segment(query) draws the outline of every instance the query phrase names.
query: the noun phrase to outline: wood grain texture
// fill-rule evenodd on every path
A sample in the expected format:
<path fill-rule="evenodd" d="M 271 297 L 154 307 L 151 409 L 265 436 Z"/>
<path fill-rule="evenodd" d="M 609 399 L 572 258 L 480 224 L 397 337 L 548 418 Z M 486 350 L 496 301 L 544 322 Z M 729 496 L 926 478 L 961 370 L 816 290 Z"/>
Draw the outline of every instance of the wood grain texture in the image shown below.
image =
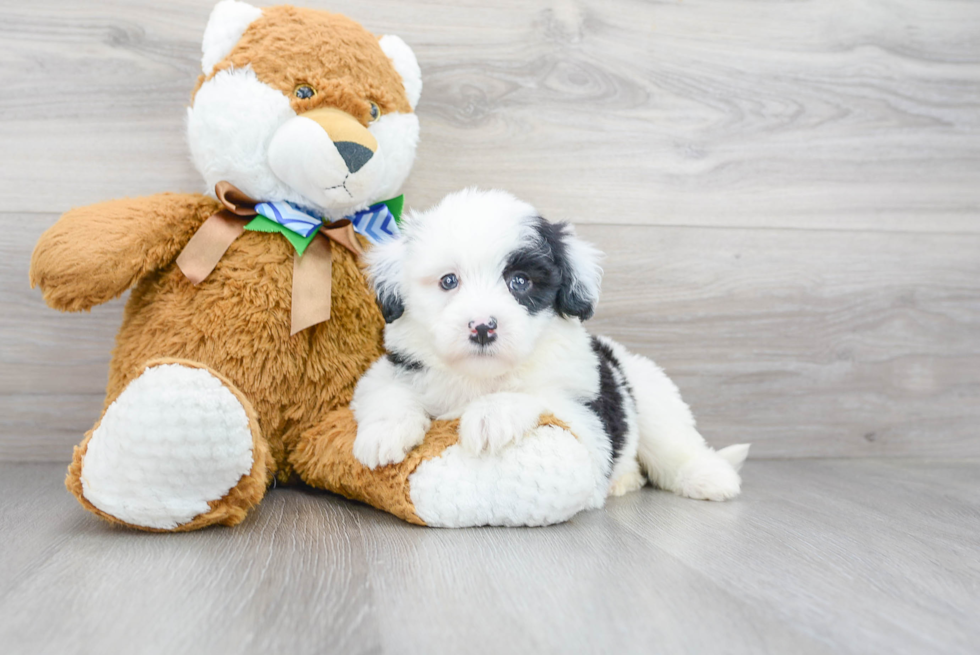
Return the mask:
<path fill-rule="evenodd" d="M 0 461 L 29 462 L 55 461 L 67 464 L 71 459 L 74 446 L 81 442 L 83 434 L 94 425 L 101 413 L 104 397 L 104 388 L 101 392 L 88 394 L 0 394 Z"/>
<path fill-rule="evenodd" d="M 980 247 L 980 235 L 966 235 L 585 225 L 579 231 L 608 253 L 604 293 L 590 330 L 613 337 L 665 366 L 694 410 L 704 435 L 716 446 L 751 441 L 754 457 L 847 456 L 980 456 Z M 45 307 L 39 295 L 22 285 L 0 288 L 0 302 L 9 312 L 0 318 L 0 337 L 6 345 L 0 361 L 11 376 L 0 379 L 0 460 L 64 460 L 99 414 L 113 335 L 120 321 L 121 301 L 78 315 L 61 315 Z M 26 277 L 27 254 L 11 251 L 0 266 L 13 266 L 20 280 Z M 55 217 L 49 216 L 27 229 L 36 231 Z"/>
<path fill-rule="evenodd" d="M 980 456 L 980 239 L 972 235 L 926 235 L 808 231 L 585 226 L 582 232 L 610 253 L 603 298 L 590 330 L 610 335 L 661 364 L 678 384 L 699 420 L 699 427 L 713 444 L 753 442 L 756 456 Z"/>
<path fill-rule="evenodd" d="M 312 4 L 351 15 L 376 32 L 397 32 L 417 50 L 426 86 L 418 112 L 423 122 L 422 148 L 408 191 L 412 201 L 425 205 L 466 184 L 497 185 L 537 201 L 554 199 L 566 213 L 581 212 L 583 221 L 609 223 L 979 231 L 980 173 L 980 5 L 956 0 L 869 0 L 856 9 L 850 2 L 775 2 L 591 0 L 424 2 L 339 0 Z M 50 0 L 37 3 L 6 3 L 0 37 L 5 45 L 0 72 L 0 136 L 6 155 L 0 166 L 0 194 L 8 211 L 58 211 L 112 197 L 201 188 L 183 144 L 183 110 L 199 68 L 200 39 L 212 2 L 184 0 L 169 3 Z"/>
<path fill-rule="evenodd" d="M 546 216 L 573 221 L 608 254 L 603 303 L 592 327 L 661 362 L 680 385 L 712 443 L 754 442 L 754 457 L 833 456 L 980 455 L 980 329 L 980 4 L 948 0 L 870 0 L 860 3 L 599 0 L 524 2 L 339 0 L 326 7 L 352 16 L 377 33 L 396 32 L 415 48 L 423 70 L 422 145 L 406 194 L 419 208 L 464 185 L 502 186 L 536 204 Z M 67 208 L 119 196 L 201 189 L 183 141 L 183 111 L 199 67 L 200 39 L 212 0 L 45 2 L 4 4 L 0 56 L 0 235 L 0 460 L 63 460 L 98 413 L 122 299 L 83 315 L 57 315 L 25 283 L 30 252 L 39 234 Z"/>
<path fill-rule="evenodd" d="M 413 527 L 367 507 L 321 493 L 275 489 L 243 525 L 188 534 L 150 535 L 113 527 L 84 512 L 63 489 L 61 466 L 0 464 L 0 642 L 9 653 L 270 653 L 683 653 L 942 653 L 952 655 L 973 653 L 980 634 L 974 618 L 980 610 L 980 560 L 975 547 L 980 534 L 980 461 L 749 461 L 743 497 L 724 504 L 689 501 L 647 488 L 551 528 L 438 530 Z"/>

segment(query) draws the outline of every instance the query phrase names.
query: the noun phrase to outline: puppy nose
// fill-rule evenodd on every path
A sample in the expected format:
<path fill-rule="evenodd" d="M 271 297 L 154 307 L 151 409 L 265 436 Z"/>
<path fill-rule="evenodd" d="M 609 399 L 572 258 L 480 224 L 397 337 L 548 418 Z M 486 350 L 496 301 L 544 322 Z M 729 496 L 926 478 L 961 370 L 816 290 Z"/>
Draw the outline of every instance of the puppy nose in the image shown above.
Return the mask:
<path fill-rule="evenodd" d="M 469 322 L 470 334 L 470 340 L 482 346 L 486 346 L 496 340 L 497 336 L 495 331 L 497 327 L 497 323 L 495 318 L 492 316 L 486 319 L 478 319 Z"/>
<path fill-rule="evenodd" d="M 334 144 L 345 163 L 350 173 L 355 173 L 363 167 L 372 157 L 374 153 L 368 148 L 360 144 L 350 141 L 334 142 Z"/>

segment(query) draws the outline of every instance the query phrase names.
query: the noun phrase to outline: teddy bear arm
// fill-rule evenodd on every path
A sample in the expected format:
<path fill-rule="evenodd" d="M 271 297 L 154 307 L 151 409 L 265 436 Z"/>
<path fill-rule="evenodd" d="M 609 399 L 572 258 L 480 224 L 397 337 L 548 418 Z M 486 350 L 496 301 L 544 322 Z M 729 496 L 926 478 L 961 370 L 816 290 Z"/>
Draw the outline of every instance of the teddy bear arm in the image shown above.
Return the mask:
<path fill-rule="evenodd" d="M 220 208 L 216 201 L 197 194 L 159 194 L 146 197 L 120 199 L 70 210 L 40 237 L 32 256 L 30 271 L 31 287 L 39 286 L 47 304 L 62 311 L 82 311 L 115 298 L 135 284 L 144 276 L 172 262 L 204 220 Z"/>
<path fill-rule="evenodd" d="M 434 420 L 422 444 L 410 452 L 402 462 L 370 469 L 359 462 L 352 453 L 358 427 L 349 407 L 330 411 L 319 424 L 303 433 L 288 457 L 292 468 L 306 484 L 361 501 L 415 524 L 445 527 L 467 527 L 483 525 L 544 525 L 564 521 L 583 509 L 600 505 L 606 477 L 599 478 L 588 450 L 563 421 L 550 414 L 540 416 L 534 432 L 497 454 L 473 455 L 457 447 L 459 420 Z"/>

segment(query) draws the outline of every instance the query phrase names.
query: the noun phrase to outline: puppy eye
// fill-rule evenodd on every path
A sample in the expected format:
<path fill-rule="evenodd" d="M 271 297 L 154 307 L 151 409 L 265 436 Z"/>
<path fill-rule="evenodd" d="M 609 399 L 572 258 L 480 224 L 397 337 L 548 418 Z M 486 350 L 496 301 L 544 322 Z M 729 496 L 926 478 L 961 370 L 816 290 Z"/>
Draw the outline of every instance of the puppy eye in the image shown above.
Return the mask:
<path fill-rule="evenodd" d="M 510 278 L 508 282 L 508 286 L 511 291 L 515 293 L 522 294 L 527 292 L 531 288 L 532 284 L 531 280 L 523 273 L 515 273 Z"/>
<path fill-rule="evenodd" d="M 313 87 L 308 84 L 298 84 L 294 90 L 294 94 L 296 98 L 303 99 L 308 99 L 316 95 L 316 91 Z"/>
<path fill-rule="evenodd" d="M 459 282 L 457 276 L 453 272 L 442 277 L 440 281 L 440 285 L 442 289 L 448 291 L 453 289 L 457 287 Z"/>
<path fill-rule="evenodd" d="M 380 117 L 380 108 L 375 102 L 371 101 L 370 104 L 370 118 L 372 122 L 376 120 Z"/>

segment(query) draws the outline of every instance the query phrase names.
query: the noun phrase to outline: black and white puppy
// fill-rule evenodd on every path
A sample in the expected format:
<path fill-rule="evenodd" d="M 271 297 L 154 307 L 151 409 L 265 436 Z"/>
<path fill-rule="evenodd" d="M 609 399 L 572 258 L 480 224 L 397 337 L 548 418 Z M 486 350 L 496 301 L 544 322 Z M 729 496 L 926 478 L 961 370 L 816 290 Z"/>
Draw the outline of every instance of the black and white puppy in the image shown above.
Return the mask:
<path fill-rule="evenodd" d="M 432 418 L 460 418 L 459 446 L 470 453 L 496 454 L 534 429 L 543 413 L 551 413 L 566 423 L 588 449 L 602 478 L 600 493 L 618 495 L 642 486 L 647 477 L 657 486 L 691 498 L 721 500 L 733 498 L 741 491 L 738 471 L 747 454 L 749 445 L 732 446 L 715 452 L 695 429 L 695 420 L 676 387 L 657 365 L 606 338 L 590 336 L 581 323 L 591 317 L 599 296 L 601 273 L 598 250 L 577 237 L 569 224 L 547 222 L 529 205 L 504 192 L 469 189 L 446 196 L 434 209 L 405 216 L 401 238 L 377 246 L 369 253 L 369 272 L 386 320 L 385 343 L 388 355 L 375 363 L 359 382 L 351 405 L 359 426 L 353 455 L 370 468 L 400 461 L 422 441 Z"/>

